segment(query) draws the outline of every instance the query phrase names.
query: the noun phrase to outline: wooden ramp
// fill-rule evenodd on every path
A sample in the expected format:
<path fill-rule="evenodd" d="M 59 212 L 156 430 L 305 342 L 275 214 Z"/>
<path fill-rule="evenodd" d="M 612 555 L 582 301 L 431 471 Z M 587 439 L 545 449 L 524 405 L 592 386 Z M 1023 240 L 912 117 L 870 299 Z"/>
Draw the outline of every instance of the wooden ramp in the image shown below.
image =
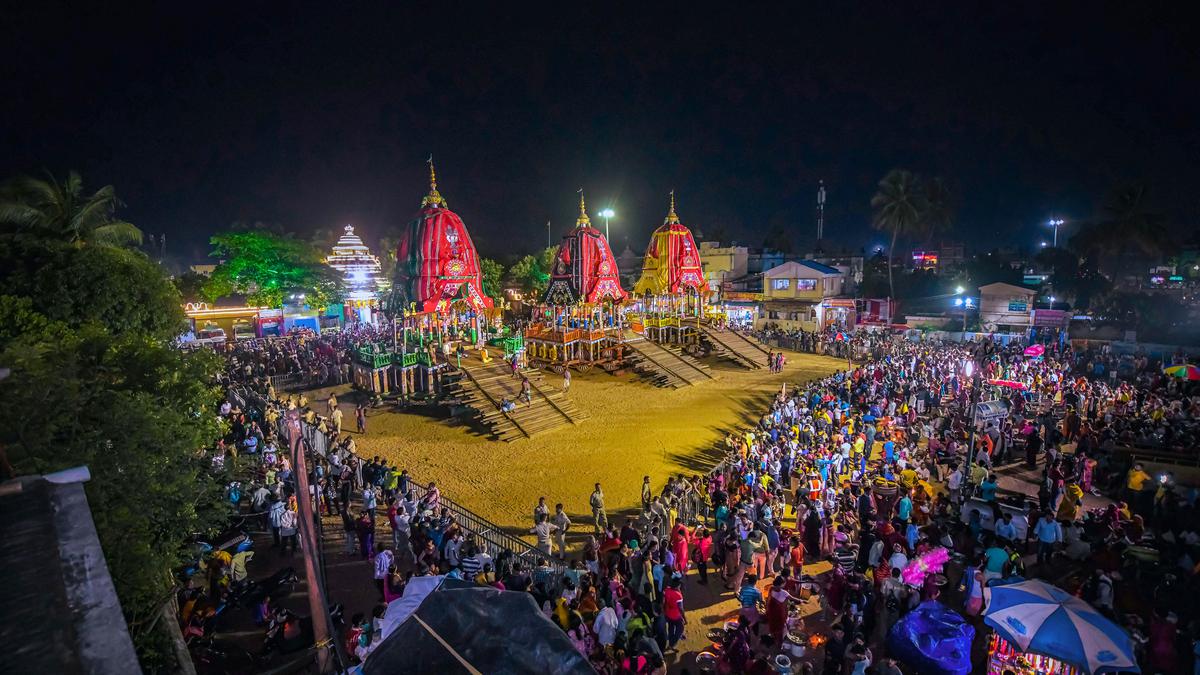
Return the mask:
<path fill-rule="evenodd" d="M 708 326 L 701 326 L 703 336 L 711 343 L 714 353 L 721 357 L 735 362 L 747 368 L 754 369 L 760 369 L 766 365 L 769 349 L 757 340 L 730 329 L 720 331 Z"/>
<path fill-rule="evenodd" d="M 625 344 L 631 351 L 630 357 L 636 371 L 649 377 L 656 386 L 679 388 L 714 379 L 710 369 L 705 365 L 676 349 L 659 344 L 627 330 L 624 337 Z"/>
<path fill-rule="evenodd" d="M 475 410 L 478 418 L 490 431 L 494 438 L 503 441 L 514 441 L 565 426 L 577 424 L 586 418 L 558 386 L 547 385 L 539 372 L 531 370 L 522 371 L 532 384 L 532 402 L 527 405 L 521 398 L 521 379 L 512 377 L 510 366 L 497 358 L 486 364 L 474 357 L 461 361 L 462 378 L 456 383 L 449 385 L 465 405 Z M 507 413 L 499 408 L 504 397 L 515 403 L 516 409 Z"/>

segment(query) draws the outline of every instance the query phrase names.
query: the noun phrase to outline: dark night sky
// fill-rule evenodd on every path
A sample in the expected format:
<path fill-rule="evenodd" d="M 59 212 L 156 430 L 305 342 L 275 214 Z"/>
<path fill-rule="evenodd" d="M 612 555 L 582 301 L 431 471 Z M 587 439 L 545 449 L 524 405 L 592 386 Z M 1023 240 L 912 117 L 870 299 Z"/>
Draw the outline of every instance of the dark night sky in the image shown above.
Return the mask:
<path fill-rule="evenodd" d="M 823 177 L 828 187 L 827 230 L 852 247 L 883 239 L 869 232 L 869 202 L 876 180 L 895 165 L 948 178 L 961 195 L 957 238 L 972 244 L 1036 243 L 1050 214 L 1086 219 L 1109 186 L 1130 179 L 1147 181 L 1161 209 L 1189 231 L 1200 216 L 1200 48 L 1184 3 L 1123 9 L 1081 4 L 896 3 L 770 15 L 746 4 L 711 12 L 683 5 L 669 10 L 572 9 L 488 17 L 463 5 L 433 16 L 399 2 L 386 8 L 349 2 L 285 8 L 285 3 L 246 3 L 214 9 L 202 3 L 163 3 L 153 12 L 111 3 L 73 9 L 32 1 L 11 5 L 0 23 L 0 76 L 6 95 L 0 107 L 0 173 L 80 170 L 90 186 L 113 183 L 128 206 L 121 214 L 149 232 L 169 232 L 176 254 L 199 259 L 209 235 L 237 220 L 279 222 L 299 233 L 353 222 L 371 239 L 412 217 L 426 188 L 425 157 L 435 154 L 443 194 L 465 220 L 484 255 L 499 256 L 545 243 L 545 220 L 553 220 L 556 239 L 575 219 L 576 189 L 585 187 L 592 212 L 612 202 L 614 245 L 640 248 L 665 213 L 667 191 L 677 189 L 683 222 L 705 231 L 720 227 L 755 245 L 773 225 L 789 226 L 797 243 L 812 237 L 815 185 Z"/>

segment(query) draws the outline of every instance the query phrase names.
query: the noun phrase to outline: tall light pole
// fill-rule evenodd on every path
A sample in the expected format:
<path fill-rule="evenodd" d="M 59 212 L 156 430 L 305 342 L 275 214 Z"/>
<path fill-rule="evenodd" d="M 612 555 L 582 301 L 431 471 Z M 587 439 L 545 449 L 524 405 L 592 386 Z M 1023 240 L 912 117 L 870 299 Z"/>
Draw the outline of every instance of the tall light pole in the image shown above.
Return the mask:
<path fill-rule="evenodd" d="M 609 231 L 609 222 L 611 218 L 615 216 L 615 212 L 610 208 L 606 208 L 600 211 L 598 215 L 604 218 L 606 227 L 605 232 L 605 238 L 608 239 L 610 238 Z"/>
<path fill-rule="evenodd" d="M 1056 249 L 1057 247 L 1057 243 L 1058 229 L 1065 221 L 1061 219 L 1052 219 L 1047 223 L 1054 228 L 1053 233 L 1053 244 Z"/>

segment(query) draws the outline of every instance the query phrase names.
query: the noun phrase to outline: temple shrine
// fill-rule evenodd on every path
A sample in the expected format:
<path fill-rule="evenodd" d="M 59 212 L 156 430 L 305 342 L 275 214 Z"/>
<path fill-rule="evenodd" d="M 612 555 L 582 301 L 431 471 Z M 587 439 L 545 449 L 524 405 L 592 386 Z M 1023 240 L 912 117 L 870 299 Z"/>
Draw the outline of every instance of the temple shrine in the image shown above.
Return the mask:
<path fill-rule="evenodd" d="M 629 295 L 621 286 L 617 262 L 604 235 L 591 225 L 582 193 L 580 195 L 580 213 L 575 226 L 563 237 L 554 260 L 549 281 L 540 306 L 534 310 L 534 320 L 525 333 L 525 344 L 530 365 L 560 372 L 571 366 L 584 373 L 598 363 L 607 370 L 617 370 L 621 357 L 622 304 Z"/>
<path fill-rule="evenodd" d="M 697 247 L 691 231 L 682 224 L 676 212 L 674 190 L 670 194 L 670 207 L 663 224 L 652 233 L 643 261 L 642 273 L 632 292 L 640 302 L 640 313 L 628 316 L 635 331 L 654 341 L 693 346 L 699 339 L 700 323 L 704 316 L 706 296 L 711 292 L 705 279 Z"/>

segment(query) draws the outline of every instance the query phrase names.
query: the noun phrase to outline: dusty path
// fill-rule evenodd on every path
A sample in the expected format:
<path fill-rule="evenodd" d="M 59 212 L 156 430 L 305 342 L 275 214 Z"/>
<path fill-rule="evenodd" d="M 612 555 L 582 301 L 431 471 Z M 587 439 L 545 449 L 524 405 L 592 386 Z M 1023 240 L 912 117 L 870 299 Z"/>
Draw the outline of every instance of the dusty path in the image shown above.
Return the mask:
<path fill-rule="evenodd" d="M 550 505 L 561 501 L 578 526 L 577 535 L 591 522 L 587 499 L 595 482 L 601 482 L 610 514 L 637 506 L 642 477 L 648 474 L 657 490 L 670 475 L 704 473 L 720 459 L 717 444 L 729 429 L 754 423 L 781 386 L 823 376 L 845 366 L 843 360 L 788 352 L 788 364 L 783 374 L 745 370 L 714 359 L 709 361 L 717 380 L 678 390 L 658 389 L 642 382 L 635 375 L 613 376 L 599 371 L 573 376 L 570 398 L 591 417 L 579 425 L 511 443 L 492 442 L 462 422 L 383 412 L 371 415 L 366 436 L 356 436 L 359 456 L 379 455 L 407 469 L 421 481 L 436 481 L 447 496 L 511 531 L 528 530 L 537 497 L 544 495 Z M 546 385 L 560 386 L 559 377 L 548 374 Z"/>

